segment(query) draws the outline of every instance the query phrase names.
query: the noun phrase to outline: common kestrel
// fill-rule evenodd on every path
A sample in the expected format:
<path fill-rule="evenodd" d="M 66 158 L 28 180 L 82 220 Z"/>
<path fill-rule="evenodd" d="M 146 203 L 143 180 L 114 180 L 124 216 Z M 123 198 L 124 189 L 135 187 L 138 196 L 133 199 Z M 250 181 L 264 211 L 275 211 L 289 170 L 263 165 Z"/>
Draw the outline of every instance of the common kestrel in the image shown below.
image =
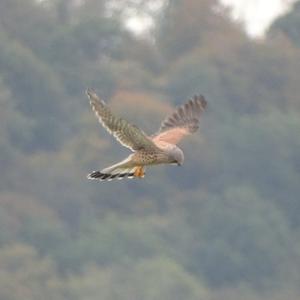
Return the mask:
<path fill-rule="evenodd" d="M 184 137 L 193 133 L 198 129 L 198 125 L 201 113 L 206 107 L 207 103 L 203 96 L 195 96 L 186 103 L 178 108 L 162 122 L 161 126 L 158 132 L 152 136 L 148 136 L 136 126 L 129 123 L 125 120 L 114 115 L 104 101 L 99 98 L 95 92 L 91 90 L 87 90 L 87 94 L 89 98 L 91 106 L 95 113 L 99 121 L 122 145 L 131 149 L 134 153 L 128 156 L 125 160 L 99 171 L 95 171 L 88 175 L 88 179 L 103 180 L 107 180 L 127 178 L 144 178 L 146 166 L 162 164 L 173 164 L 182 165 L 184 158 L 183 150 L 176 146 Z"/>

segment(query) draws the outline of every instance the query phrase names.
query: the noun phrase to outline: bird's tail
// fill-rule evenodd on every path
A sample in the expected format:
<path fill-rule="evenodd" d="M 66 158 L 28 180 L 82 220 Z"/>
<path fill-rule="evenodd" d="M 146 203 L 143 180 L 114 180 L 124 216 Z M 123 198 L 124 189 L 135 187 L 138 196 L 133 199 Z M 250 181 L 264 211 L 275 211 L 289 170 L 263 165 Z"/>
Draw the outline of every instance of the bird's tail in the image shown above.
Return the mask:
<path fill-rule="evenodd" d="M 87 176 L 88 179 L 104 181 L 105 180 L 111 181 L 111 180 L 115 179 L 132 178 L 136 177 L 143 178 L 145 174 L 144 172 L 144 168 L 140 166 L 133 166 L 129 163 L 129 159 L 125 159 L 125 160 L 112 166 L 111 166 L 100 171 L 95 171 L 91 173 Z"/>

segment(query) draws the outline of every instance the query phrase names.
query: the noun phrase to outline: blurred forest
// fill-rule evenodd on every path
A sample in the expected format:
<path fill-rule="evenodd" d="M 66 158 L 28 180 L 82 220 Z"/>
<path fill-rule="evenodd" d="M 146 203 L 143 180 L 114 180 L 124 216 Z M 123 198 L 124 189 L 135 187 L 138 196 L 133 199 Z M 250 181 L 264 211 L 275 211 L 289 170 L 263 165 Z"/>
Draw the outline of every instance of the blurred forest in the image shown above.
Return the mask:
<path fill-rule="evenodd" d="M 300 299 L 300 98 L 300 3 L 295 4 L 291 12 L 274 23 L 264 40 L 250 40 L 238 24 L 234 24 L 227 18 L 226 11 L 213 9 L 216 4 L 213 0 L 171 1 L 155 14 L 156 26 L 148 37 L 136 36 L 124 28 L 122 9 L 107 13 L 108 0 L 51 0 L 39 2 L 32 0 L 0 0 L 0 295 L 2 300 L 135 300 L 217 300 Z M 182 168 L 171 166 L 148 169 L 145 180 L 137 180 L 102 183 L 87 181 L 86 174 L 123 158 L 129 154 L 101 128 L 91 110 L 84 92 L 87 87 L 95 88 L 116 112 L 150 133 L 155 131 L 166 114 L 194 94 L 204 94 L 209 105 L 201 120 L 200 132 L 181 145 L 185 152 L 186 162 Z M 147 10 L 147 1 L 141 1 L 136 8 L 133 0 L 128 2 L 132 10 Z"/>

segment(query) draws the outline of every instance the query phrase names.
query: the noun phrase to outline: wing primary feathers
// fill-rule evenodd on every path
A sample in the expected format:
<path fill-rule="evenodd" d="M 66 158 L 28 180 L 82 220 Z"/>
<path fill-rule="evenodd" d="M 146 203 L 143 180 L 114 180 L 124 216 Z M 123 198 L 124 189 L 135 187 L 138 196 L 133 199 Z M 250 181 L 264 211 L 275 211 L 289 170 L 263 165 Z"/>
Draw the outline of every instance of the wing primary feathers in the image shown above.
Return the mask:
<path fill-rule="evenodd" d="M 170 116 L 166 118 L 162 124 L 159 132 L 165 131 L 167 129 L 178 127 L 189 127 L 189 122 L 193 124 L 199 120 L 201 112 L 205 109 L 207 103 L 203 96 L 199 95 L 200 96 L 195 96 L 192 98 L 188 100 L 188 102 L 178 107 L 174 113 Z"/>
<path fill-rule="evenodd" d="M 205 98 L 201 95 L 195 95 L 184 104 L 180 106 L 169 116 L 163 121 L 159 130 L 156 134 L 152 137 L 154 142 L 166 142 L 176 144 L 181 141 L 182 138 L 190 134 L 195 132 L 199 127 L 198 125 L 201 113 L 202 113 L 207 105 Z"/>
<path fill-rule="evenodd" d="M 87 89 L 86 93 L 90 101 L 90 104 L 98 119 L 102 126 L 118 140 L 123 146 L 127 147 L 134 152 L 138 150 L 148 148 L 157 149 L 154 143 L 148 138 L 144 132 L 137 127 L 131 124 L 124 119 L 118 117 L 113 114 L 110 109 L 103 100 L 99 98 L 97 94 L 91 89 Z"/>

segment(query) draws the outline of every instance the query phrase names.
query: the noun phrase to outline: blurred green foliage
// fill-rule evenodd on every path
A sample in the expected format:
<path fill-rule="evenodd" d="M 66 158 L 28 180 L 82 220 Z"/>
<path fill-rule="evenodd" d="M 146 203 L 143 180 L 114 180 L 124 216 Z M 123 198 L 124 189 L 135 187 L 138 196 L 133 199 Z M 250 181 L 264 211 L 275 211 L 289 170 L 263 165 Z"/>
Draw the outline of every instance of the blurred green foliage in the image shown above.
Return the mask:
<path fill-rule="evenodd" d="M 300 95 L 299 4 L 287 15 L 276 21 L 264 41 L 249 40 L 239 27 L 228 20 L 226 16 L 213 10 L 214 2 L 205 0 L 170 1 L 156 19 L 157 23 L 150 39 L 135 36 L 122 28 L 121 12 L 108 16 L 104 7 L 109 1 L 91 0 L 82 2 L 62 0 L 36 2 L 32 0 L 0 0 L 0 296 L 4 300 L 135 299 L 153 300 L 210 299 L 299 299 L 300 261 L 300 155 Z M 85 177 L 89 171 L 104 167 L 128 154 L 101 129 L 89 107 L 84 91 L 88 87 L 95 88 L 117 113 L 137 124 L 150 133 L 156 130 L 160 121 L 172 108 L 196 93 L 204 94 L 209 105 L 201 121 L 200 131 L 182 146 L 186 155 L 185 165 L 180 169 L 171 166 L 148 169 L 145 180 L 122 181 L 107 183 L 89 182 Z M 147 1 L 140 1 L 137 10 L 147 6 Z"/>

